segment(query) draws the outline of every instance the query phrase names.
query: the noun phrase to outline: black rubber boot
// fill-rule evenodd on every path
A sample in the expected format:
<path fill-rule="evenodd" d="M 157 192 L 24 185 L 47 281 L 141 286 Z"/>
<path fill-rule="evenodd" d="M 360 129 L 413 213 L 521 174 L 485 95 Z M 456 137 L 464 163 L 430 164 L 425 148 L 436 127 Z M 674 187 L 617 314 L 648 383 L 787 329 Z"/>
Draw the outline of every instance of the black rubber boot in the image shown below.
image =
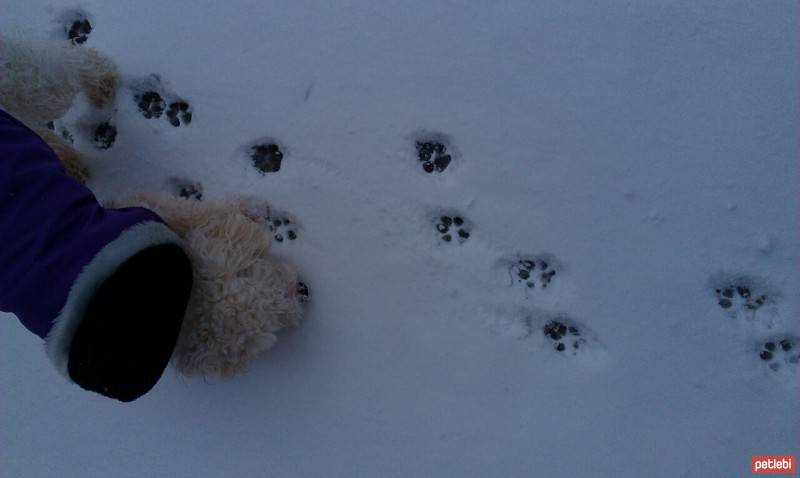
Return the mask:
<path fill-rule="evenodd" d="M 124 402 L 133 401 L 148 392 L 159 379 L 168 363 L 176 343 L 192 287 L 192 270 L 190 260 L 178 245 L 169 244 L 150 247 L 129 258 L 95 292 L 71 344 L 68 367 L 70 377 L 81 387 Z"/>

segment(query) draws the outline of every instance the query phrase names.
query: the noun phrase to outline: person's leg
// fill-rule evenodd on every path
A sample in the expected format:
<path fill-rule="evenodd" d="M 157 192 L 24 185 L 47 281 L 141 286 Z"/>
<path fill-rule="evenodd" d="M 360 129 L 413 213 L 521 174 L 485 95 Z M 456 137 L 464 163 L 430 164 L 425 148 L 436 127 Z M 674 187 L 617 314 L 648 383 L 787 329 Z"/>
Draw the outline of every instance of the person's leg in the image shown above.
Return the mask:
<path fill-rule="evenodd" d="M 187 256 L 179 246 L 170 244 L 150 247 L 128 259 L 96 291 L 71 343 L 68 367 L 70 377 L 81 387 L 125 402 L 135 400 L 150 390 L 158 380 L 169 361 L 179 334 L 192 286 L 192 267 Z"/>

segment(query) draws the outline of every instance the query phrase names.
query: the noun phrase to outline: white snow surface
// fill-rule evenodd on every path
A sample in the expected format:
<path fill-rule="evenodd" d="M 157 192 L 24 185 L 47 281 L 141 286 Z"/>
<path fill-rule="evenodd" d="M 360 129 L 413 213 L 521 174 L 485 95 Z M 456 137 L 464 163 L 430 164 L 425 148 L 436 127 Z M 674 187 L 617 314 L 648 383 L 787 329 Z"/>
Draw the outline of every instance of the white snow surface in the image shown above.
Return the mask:
<path fill-rule="evenodd" d="M 125 79 L 113 119 L 119 131 L 114 147 L 97 151 L 78 127 L 75 144 L 90 158 L 93 191 L 103 200 L 137 190 L 165 191 L 172 176 L 202 183 L 204 201 L 251 195 L 293 215 L 301 226 L 298 240 L 274 245 L 274 251 L 297 265 L 313 293 L 304 325 L 288 332 L 244 374 L 228 381 L 181 378 L 170 368 L 150 394 L 128 405 L 89 393 L 64 381 L 48 362 L 40 340 L 8 314 L 0 322 L 0 475 L 4 477 L 749 477 L 751 455 L 800 455 L 797 365 L 787 361 L 775 372 L 758 355 L 767 339 L 800 336 L 800 263 L 798 146 L 798 3 L 793 1 L 422 1 L 94 1 L 0 0 L 0 28 L 63 36 L 63 19 L 83 11 L 95 26 L 86 44 L 112 56 Z M 189 101 L 195 114 L 189 126 L 174 128 L 164 119 L 144 119 L 130 89 L 153 73 L 160 76 L 163 89 Z M 444 173 L 425 174 L 416 158 L 414 141 L 427 135 L 443 138 L 456 158 Z M 508 266 L 519 257 L 545 258 L 557 272 L 548 288 L 529 289 L 514 281 Z M 580 353 L 558 352 L 541 328 L 551 317 L 562 317 L 581 328 L 587 341 Z M 714 289 L 738 281 L 769 297 L 759 310 L 721 309 Z M 286 153 L 280 172 L 261 175 L 246 158 L 246 149 L 261 138 L 273 138 Z M 454 210 L 472 224 L 472 235 L 463 245 L 439 243 L 434 218 Z"/>

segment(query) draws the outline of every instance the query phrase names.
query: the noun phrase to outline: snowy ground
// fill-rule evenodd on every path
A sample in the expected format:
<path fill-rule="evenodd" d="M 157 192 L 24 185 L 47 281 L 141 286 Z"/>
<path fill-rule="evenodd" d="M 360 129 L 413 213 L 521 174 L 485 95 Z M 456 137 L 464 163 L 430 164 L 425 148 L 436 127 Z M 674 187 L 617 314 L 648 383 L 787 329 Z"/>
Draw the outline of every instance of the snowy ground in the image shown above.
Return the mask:
<path fill-rule="evenodd" d="M 297 240 L 275 244 L 274 250 L 297 264 L 313 291 L 307 322 L 280 339 L 245 375 L 226 382 L 181 379 L 170 369 L 152 392 L 132 405 L 115 402 L 66 384 L 48 364 L 39 340 L 9 316 L 0 322 L 0 475 L 11 477 L 628 477 L 748 477 L 751 454 L 800 454 L 797 353 L 800 348 L 798 160 L 798 4 L 792 1 L 534 2 L 336 2 L 231 0 L 222 2 L 0 0 L 0 26 L 59 36 L 74 14 L 87 15 L 93 28 L 85 44 L 112 55 L 126 79 L 112 121 L 118 133 L 109 150 L 96 149 L 79 107 L 67 121 L 78 147 L 91 157 L 92 187 L 103 200 L 134 190 L 169 190 L 175 177 L 202 187 L 203 201 L 246 194 L 267 200 L 297 220 Z M 185 99 L 192 111 L 192 123 L 173 128 L 166 118 L 145 119 L 133 98 L 156 80 L 156 86 L 167 99 Z M 414 142 L 428 137 L 443 143 L 454 159 L 443 172 L 424 172 Z M 267 141 L 285 153 L 279 172 L 260 174 L 247 156 L 250 147 Z M 469 239 L 443 242 L 435 229 L 442 214 L 463 218 Z M 571 333 L 557 342 L 543 332 L 553 319 L 579 330 L 581 343 Z M 533 260 L 532 289 L 518 277 L 525 260 Z M 770 360 L 760 358 L 769 341 L 776 345 Z M 542 260 L 557 274 L 542 279 Z"/>

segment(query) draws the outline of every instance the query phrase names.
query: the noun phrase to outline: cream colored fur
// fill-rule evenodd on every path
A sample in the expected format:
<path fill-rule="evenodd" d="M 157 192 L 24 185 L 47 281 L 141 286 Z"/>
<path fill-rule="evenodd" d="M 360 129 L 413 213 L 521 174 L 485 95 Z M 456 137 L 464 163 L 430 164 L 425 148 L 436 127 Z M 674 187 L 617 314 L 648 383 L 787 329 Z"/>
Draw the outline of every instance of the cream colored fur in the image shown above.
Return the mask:
<path fill-rule="evenodd" d="M 77 94 L 84 93 L 96 108 L 104 108 L 114 99 L 119 82 L 117 69 L 112 61 L 93 49 L 75 46 L 67 41 L 38 42 L 21 34 L 13 38 L 0 35 L 0 106 L 31 128 L 56 151 L 68 171 L 84 183 L 88 177 L 88 172 L 78 152 L 67 142 L 46 128 L 48 122 L 59 118 L 67 112 Z"/>
<path fill-rule="evenodd" d="M 158 213 L 180 238 L 193 264 L 194 284 L 183 325 L 173 356 L 174 367 L 186 374 L 229 376 L 245 369 L 258 355 L 271 347 L 276 340 L 275 332 L 282 328 L 298 324 L 302 316 L 301 297 L 297 292 L 297 275 L 293 268 L 268 254 L 269 240 L 261 225 L 255 222 L 241 202 L 216 203 L 193 201 L 170 196 L 140 193 L 113 202 L 112 207 L 144 206 Z M 75 95 L 85 93 L 97 108 L 105 107 L 115 96 L 118 80 L 115 65 L 95 50 L 59 42 L 37 44 L 26 39 L 13 40 L 0 36 L 0 105 L 37 132 L 54 150 L 65 165 L 67 172 L 83 181 L 89 176 L 78 152 L 59 137 L 44 127 L 47 122 L 59 118 L 68 110 Z"/>
<path fill-rule="evenodd" d="M 85 93 L 96 107 L 102 108 L 114 98 L 118 82 L 118 72 L 112 61 L 92 48 L 75 46 L 67 41 L 40 42 L 24 37 L 11 39 L 0 35 L 0 68 L 3 73 L 0 77 L 0 103 L 24 121 L 38 127 L 43 126 L 49 121 L 61 117 L 69 109 L 75 96 L 80 92 Z"/>

